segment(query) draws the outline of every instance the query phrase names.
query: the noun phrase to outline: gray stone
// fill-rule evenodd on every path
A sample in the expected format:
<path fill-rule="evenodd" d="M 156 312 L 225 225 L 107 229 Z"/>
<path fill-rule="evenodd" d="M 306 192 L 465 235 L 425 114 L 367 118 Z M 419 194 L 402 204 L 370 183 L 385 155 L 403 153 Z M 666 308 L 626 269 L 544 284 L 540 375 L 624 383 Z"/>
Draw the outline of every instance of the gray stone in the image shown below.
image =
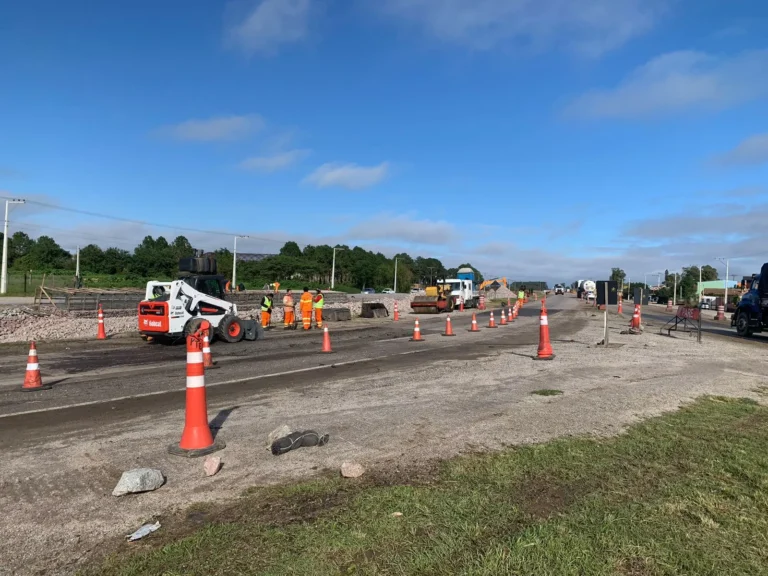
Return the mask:
<path fill-rule="evenodd" d="M 274 430 L 268 435 L 267 444 L 266 446 L 267 450 L 271 450 L 271 447 L 274 441 L 280 438 L 282 438 L 291 434 L 291 429 L 286 425 L 282 426 Z"/>
<path fill-rule="evenodd" d="M 164 484 L 165 478 L 160 470 L 147 468 L 140 468 L 127 471 L 123 473 L 115 488 L 112 492 L 113 496 L 121 496 L 131 493 L 137 493 L 151 491 L 155 490 Z"/>
<path fill-rule="evenodd" d="M 220 457 L 216 456 L 208 456 L 205 460 L 203 465 L 206 476 L 210 477 L 216 474 L 220 470 L 222 465 Z"/>
<path fill-rule="evenodd" d="M 357 478 L 363 475 L 365 471 L 364 467 L 358 463 L 344 462 L 341 467 L 341 475 L 346 478 Z"/>

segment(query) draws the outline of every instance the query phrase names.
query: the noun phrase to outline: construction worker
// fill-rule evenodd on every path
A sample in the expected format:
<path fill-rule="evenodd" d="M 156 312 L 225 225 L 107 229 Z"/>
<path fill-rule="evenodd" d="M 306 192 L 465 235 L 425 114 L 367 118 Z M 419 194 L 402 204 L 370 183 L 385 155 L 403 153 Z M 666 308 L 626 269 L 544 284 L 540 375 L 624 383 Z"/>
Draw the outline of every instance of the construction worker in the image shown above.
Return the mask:
<path fill-rule="evenodd" d="M 308 288 L 304 288 L 300 301 L 300 309 L 302 317 L 303 330 L 310 330 L 311 326 L 313 305 L 313 300 Z"/>
<path fill-rule="evenodd" d="M 225 285 L 225 292 L 230 293 L 232 290 L 231 285 L 231 281 L 227 280 L 226 284 Z"/>
<path fill-rule="evenodd" d="M 525 292 L 522 286 L 518 291 L 518 307 L 522 307 L 524 302 L 525 296 Z"/>
<path fill-rule="evenodd" d="M 261 303 L 261 317 L 262 327 L 266 329 L 270 325 L 274 293 L 269 293 L 262 298 Z"/>
<path fill-rule="evenodd" d="M 284 297 L 283 298 L 284 322 L 284 329 L 292 328 L 295 324 L 295 304 L 293 295 L 291 289 L 287 289 Z"/>
<path fill-rule="evenodd" d="M 316 289 L 316 294 L 313 300 L 313 306 L 316 326 L 319 330 L 323 328 L 323 317 L 324 297 L 320 289 Z"/>

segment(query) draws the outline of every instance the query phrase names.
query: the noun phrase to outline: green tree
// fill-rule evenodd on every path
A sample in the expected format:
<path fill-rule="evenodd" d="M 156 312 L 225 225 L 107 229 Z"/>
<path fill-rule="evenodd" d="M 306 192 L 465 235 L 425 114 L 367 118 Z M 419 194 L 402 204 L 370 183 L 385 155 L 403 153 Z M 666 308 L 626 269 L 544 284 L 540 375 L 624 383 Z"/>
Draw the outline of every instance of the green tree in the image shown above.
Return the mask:
<path fill-rule="evenodd" d="M 614 267 L 616 268 L 612 268 L 611 273 L 609 280 L 617 282 L 619 286 L 623 285 L 626 277 L 626 274 L 623 269 Z"/>
<path fill-rule="evenodd" d="M 705 265 L 701 267 L 702 281 L 713 281 L 718 280 L 718 273 L 717 269 L 710 265 Z"/>
<path fill-rule="evenodd" d="M 27 234 L 21 231 L 17 231 L 9 238 L 8 265 L 11 267 L 16 260 L 28 254 L 36 242 L 27 235 Z M 3 236 L 0 232 L 0 238 Z"/>
<path fill-rule="evenodd" d="M 32 245 L 28 253 L 18 259 L 17 264 L 21 269 L 28 270 L 47 271 L 71 268 L 75 265 L 71 254 L 59 246 L 54 239 L 48 236 L 40 236 Z"/>
<path fill-rule="evenodd" d="M 104 271 L 105 267 L 105 255 L 103 250 L 98 246 L 94 244 L 89 244 L 80 250 L 80 264 L 82 272 L 97 273 L 109 273 Z"/>
<path fill-rule="evenodd" d="M 283 247 L 280 250 L 279 255 L 284 256 L 296 258 L 300 258 L 302 256 L 302 252 L 297 243 L 293 241 L 290 241 L 285 243 Z"/>

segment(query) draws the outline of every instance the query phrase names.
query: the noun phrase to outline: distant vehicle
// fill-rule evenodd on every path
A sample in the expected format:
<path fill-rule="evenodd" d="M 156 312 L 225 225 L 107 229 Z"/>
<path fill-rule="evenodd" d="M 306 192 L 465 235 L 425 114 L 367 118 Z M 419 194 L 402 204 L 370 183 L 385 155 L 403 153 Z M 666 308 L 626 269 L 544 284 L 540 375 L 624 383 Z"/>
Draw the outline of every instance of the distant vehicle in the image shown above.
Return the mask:
<path fill-rule="evenodd" d="M 371 288 L 364 288 L 361 292 L 361 294 L 374 294 L 376 293 L 375 289 Z"/>
<path fill-rule="evenodd" d="M 595 300 L 596 297 L 595 292 L 591 291 L 586 291 L 585 294 L 586 301 Z"/>
<path fill-rule="evenodd" d="M 563 295 L 565 290 L 563 286 L 560 284 L 556 284 L 554 287 L 554 294 L 557 295 Z"/>
<path fill-rule="evenodd" d="M 764 263 L 761 269 L 761 273 L 753 277 L 749 291 L 742 295 L 731 318 L 731 326 L 735 326 L 737 332 L 740 336 L 747 337 L 768 329 L 768 286 L 764 286 L 762 278 L 768 278 L 768 263 Z"/>
<path fill-rule="evenodd" d="M 708 310 L 711 309 L 709 301 L 705 300 L 703 300 L 700 304 L 700 308 Z"/>
<path fill-rule="evenodd" d="M 414 288 L 409 292 L 412 294 L 418 294 L 422 291 L 416 288 Z"/>
<path fill-rule="evenodd" d="M 396 292 L 392 289 L 385 289 L 380 292 L 383 294 L 395 294 Z"/>

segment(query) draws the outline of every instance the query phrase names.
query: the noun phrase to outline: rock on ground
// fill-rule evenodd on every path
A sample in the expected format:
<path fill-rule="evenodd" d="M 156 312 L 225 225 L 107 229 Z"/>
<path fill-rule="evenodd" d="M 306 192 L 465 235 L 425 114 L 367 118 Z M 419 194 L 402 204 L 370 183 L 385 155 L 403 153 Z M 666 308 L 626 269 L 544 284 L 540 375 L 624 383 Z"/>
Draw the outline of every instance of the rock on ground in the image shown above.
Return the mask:
<path fill-rule="evenodd" d="M 357 478 L 363 475 L 365 471 L 364 467 L 358 463 L 344 462 L 341 467 L 341 475 L 346 478 Z"/>
<path fill-rule="evenodd" d="M 124 472 L 113 491 L 113 496 L 122 496 L 131 493 L 138 493 L 156 490 L 164 484 L 165 478 L 160 470 L 147 468 L 140 468 Z"/>
<path fill-rule="evenodd" d="M 220 457 L 216 456 L 208 456 L 205 460 L 203 466 L 206 476 L 213 476 L 220 470 L 222 465 Z"/>

